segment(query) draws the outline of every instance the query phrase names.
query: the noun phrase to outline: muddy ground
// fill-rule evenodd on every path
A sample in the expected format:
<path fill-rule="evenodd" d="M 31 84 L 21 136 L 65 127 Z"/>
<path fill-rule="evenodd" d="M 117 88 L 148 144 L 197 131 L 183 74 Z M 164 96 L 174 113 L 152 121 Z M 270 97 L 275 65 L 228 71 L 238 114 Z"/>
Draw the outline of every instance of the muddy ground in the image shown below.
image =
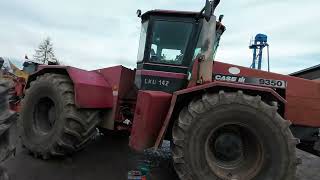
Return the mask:
<path fill-rule="evenodd" d="M 132 152 L 131 152 L 127 145 L 128 141 L 126 136 L 122 136 L 109 134 L 104 136 L 100 137 L 87 148 L 71 157 L 64 159 L 56 159 L 47 161 L 36 159 L 30 155 L 27 151 L 20 147 L 18 147 L 18 151 L 16 157 L 6 162 L 4 165 L 8 170 L 12 180 L 126 180 L 127 173 L 128 171 L 136 168 L 138 164 L 145 160 L 153 160 L 152 167 L 152 180 L 178 180 L 170 162 L 170 154 L 156 154 L 147 153 L 145 157 Z M 314 156 L 310 154 L 299 151 L 299 155 L 303 161 L 303 165 L 300 166 L 298 170 L 298 180 L 320 180 L 320 158 Z M 165 151 L 169 150 L 166 146 Z"/>

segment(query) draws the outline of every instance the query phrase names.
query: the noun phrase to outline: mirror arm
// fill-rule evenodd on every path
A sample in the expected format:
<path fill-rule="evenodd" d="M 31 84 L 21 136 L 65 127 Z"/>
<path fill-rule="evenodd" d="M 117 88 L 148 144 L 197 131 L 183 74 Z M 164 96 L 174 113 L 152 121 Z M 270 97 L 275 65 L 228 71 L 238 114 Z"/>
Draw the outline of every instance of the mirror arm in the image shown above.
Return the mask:
<path fill-rule="evenodd" d="M 213 16 L 216 9 L 220 2 L 220 0 L 214 0 L 212 3 L 212 14 Z"/>

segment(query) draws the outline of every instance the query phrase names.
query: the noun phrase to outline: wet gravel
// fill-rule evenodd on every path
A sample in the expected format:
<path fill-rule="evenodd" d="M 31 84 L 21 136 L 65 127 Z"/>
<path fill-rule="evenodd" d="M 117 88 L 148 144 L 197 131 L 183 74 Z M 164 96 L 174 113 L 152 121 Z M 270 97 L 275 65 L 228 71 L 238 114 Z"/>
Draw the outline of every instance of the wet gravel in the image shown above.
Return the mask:
<path fill-rule="evenodd" d="M 173 169 L 171 162 L 170 143 L 166 142 L 163 148 L 159 151 L 146 150 L 143 154 L 133 153 L 128 147 L 128 136 L 109 133 L 99 138 L 87 148 L 71 157 L 64 159 L 55 159 L 46 161 L 37 159 L 31 156 L 25 149 L 18 147 L 18 151 L 16 157 L 4 163 L 4 165 L 8 170 L 11 180 L 91 180 L 126 180 L 128 171 L 136 169 L 139 164 L 144 163 L 148 163 L 151 167 L 151 180 L 179 180 Z M 303 161 L 303 165 L 300 166 L 298 170 L 297 180 L 320 180 L 320 158 L 298 150 L 298 154 Z"/>
<path fill-rule="evenodd" d="M 170 154 L 164 153 L 169 151 L 168 145 L 162 153 L 149 150 L 142 154 L 131 151 L 128 147 L 128 136 L 110 133 L 96 139 L 96 141 L 89 145 L 89 147 L 81 151 L 70 157 L 63 159 L 40 160 L 35 158 L 26 150 L 18 145 L 16 157 L 13 158 L 5 162 L 4 165 L 8 171 L 11 180 L 87 180 L 91 179 L 98 180 L 127 180 L 127 172 L 136 169 L 141 162 L 150 161 L 152 180 L 173 180 L 178 179 L 173 169 L 169 164 L 171 164 Z"/>

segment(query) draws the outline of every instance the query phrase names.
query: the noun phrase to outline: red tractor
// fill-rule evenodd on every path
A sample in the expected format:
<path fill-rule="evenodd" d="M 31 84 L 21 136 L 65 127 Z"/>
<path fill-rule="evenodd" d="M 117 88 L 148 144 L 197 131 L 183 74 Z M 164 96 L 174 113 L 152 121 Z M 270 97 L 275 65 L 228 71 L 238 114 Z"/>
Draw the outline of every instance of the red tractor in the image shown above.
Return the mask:
<path fill-rule="evenodd" d="M 39 65 L 38 63 L 30 61 L 25 61 L 23 64 L 23 69 L 21 70 L 9 61 L 11 71 L 6 68 L 2 68 L 4 63 L 4 59 L 0 57 L 0 80 L 2 79 L 8 81 L 9 81 L 9 90 L 10 88 L 9 95 L 9 102 L 10 108 L 12 111 L 19 112 L 20 110 L 21 99 L 22 99 L 24 95 L 24 91 L 25 87 L 29 74 L 31 74 L 36 71 Z M 49 65 L 55 64 L 53 63 L 49 63 Z"/>
<path fill-rule="evenodd" d="M 318 144 L 319 140 L 320 114 L 320 83 L 289 76 L 265 72 L 220 62 L 214 60 L 221 36 L 225 30 L 225 26 L 221 24 L 222 16 L 217 21 L 214 12 L 220 1 L 216 0 L 211 2 L 207 0 L 206 5 L 201 12 L 191 12 L 155 10 L 144 13 L 137 11 L 142 23 L 137 68 L 132 70 L 122 66 L 118 66 L 89 71 L 67 66 L 40 66 L 39 70 L 29 77 L 20 120 L 22 142 L 34 155 L 45 159 L 54 156 L 62 156 L 69 155 L 81 149 L 96 135 L 98 127 L 116 131 L 125 130 L 130 132 L 130 147 L 138 152 L 150 148 L 158 149 L 163 140 L 170 140 L 175 169 L 182 180 L 232 179 L 243 180 L 293 180 L 298 162 L 295 149 L 300 137 L 302 142 Z M 291 128 L 297 137 L 293 136 Z"/>

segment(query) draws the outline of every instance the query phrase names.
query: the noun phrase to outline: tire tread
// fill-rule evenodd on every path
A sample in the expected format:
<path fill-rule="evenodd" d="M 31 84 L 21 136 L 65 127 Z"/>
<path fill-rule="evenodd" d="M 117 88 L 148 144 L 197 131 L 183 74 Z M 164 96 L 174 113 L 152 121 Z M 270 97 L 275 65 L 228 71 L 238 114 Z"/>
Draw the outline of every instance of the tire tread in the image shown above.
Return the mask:
<path fill-rule="evenodd" d="M 221 91 L 217 94 L 211 94 L 207 93 L 203 95 L 201 99 L 195 99 L 182 109 L 177 120 L 174 124 L 172 132 L 173 138 L 173 142 L 172 151 L 174 166 L 177 173 L 180 179 L 194 179 L 184 158 L 185 157 L 183 149 L 187 142 L 184 138 L 187 136 L 188 131 L 191 127 L 193 122 L 197 121 L 197 116 L 198 116 L 207 111 L 221 105 L 225 105 L 233 103 L 239 104 L 252 107 L 270 117 L 273 121 L 273 123 L 281 129 L 282 134 L 288 141 L 288 148 L 289 154 L 294 157 L 289 157 L 290 160 L 288 168 L 288 174 L 281 180 L 293 180 L 295 176 L 296 167 L 301 161 L 296 157 L 295 148 L 299 141 L 298 139 L 294 138 L 289 128 L 291 122 L 283 119 L 277 112 L 278 108 L 275 106 L 271 106 L 266 103 L 262 100 L 260 96 L 251 96 L 247 95 L 240 91 L 233 93 L 228 93 Z"/>
<path fill-rule="evenodd" d="M 31 85 L 26 91 L 26 97 L 30 95 L 30 91 L 32 91 L 34 87 L 44 82 L 52 82 L 56 88 L 57 87 L 61 97 L 63 97 L 63 103 L 62 103 L 64 107 L 62 112 L 64 121 L 65 122 L 64 127 L 60 133 L 55 140 L 55 141 L 51 148 L 48 150 L 43 151 L 42 149 L 38 149 L 31 144 L 25 140 L 27 138 L 25 134 L 21 122 L 20 128 L 22 131 L 22 142 L 26 148 L 33 153 L 38 155 L 41 158 L 46 159 L 53 156 L 63 156 L 71 154 L 80 150 L 96 135 L 96 126 L 100 123 L 100 119 L 98 117 L 98 110 L 92 110 L 78 109 L 75 104 L 75 94 L 73 84 L 71 80 L 68 76 L 60 74 L 55 74 L 47 73 L 37 77 L 37 79 L 31 83 Z M 25 107 L 25 101 L 22 101 L 22 108 L 29 108 Z M 22 116 L 21 116 L 20 122 L 24 121 Z M 74 126 L 70 126 L 71 123 Z M 68 141 L 64 140 L 68 138 Z"/>

